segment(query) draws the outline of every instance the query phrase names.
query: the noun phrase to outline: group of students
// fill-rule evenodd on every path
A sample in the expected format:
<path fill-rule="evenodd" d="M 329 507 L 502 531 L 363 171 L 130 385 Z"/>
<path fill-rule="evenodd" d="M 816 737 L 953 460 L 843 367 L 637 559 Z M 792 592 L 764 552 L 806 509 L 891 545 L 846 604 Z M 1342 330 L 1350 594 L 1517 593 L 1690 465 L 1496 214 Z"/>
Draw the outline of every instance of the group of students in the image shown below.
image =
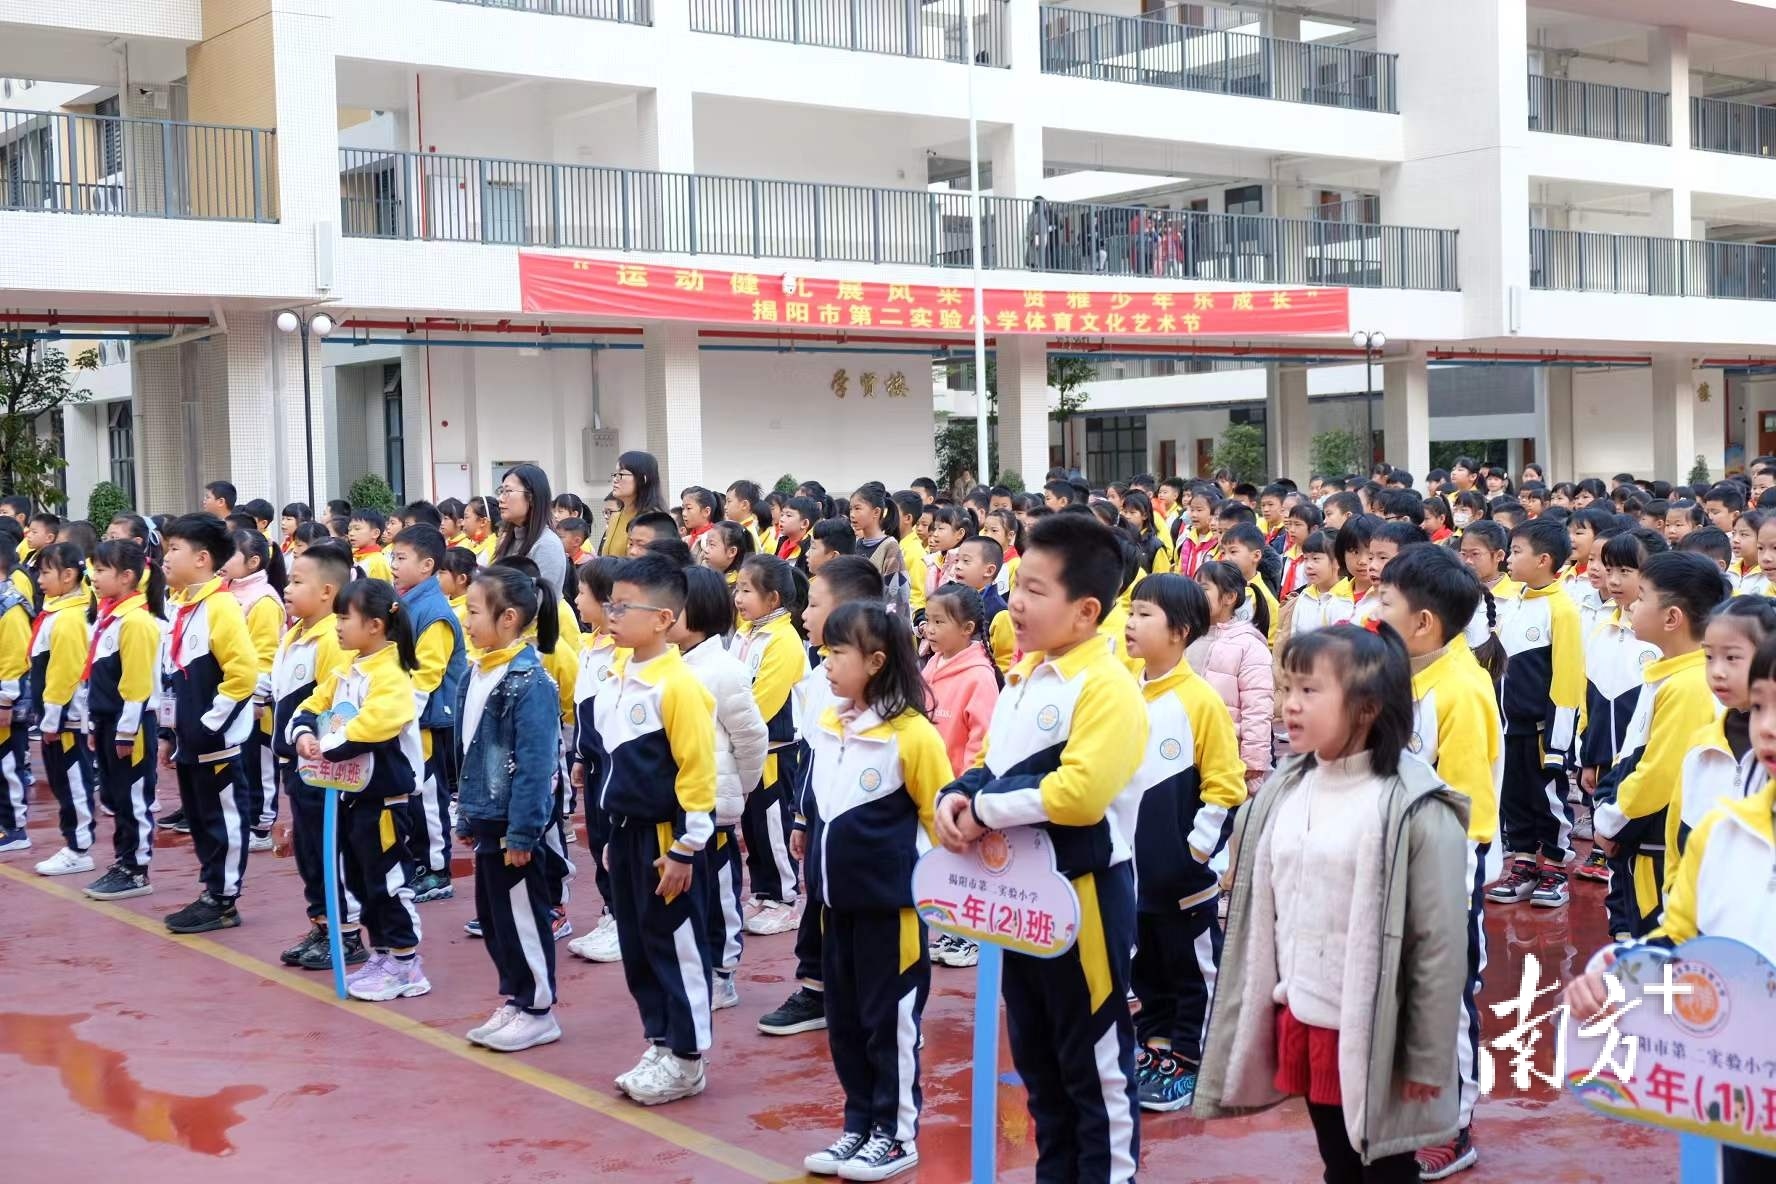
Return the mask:
<path fill-rule="evenodd" d="M 703 1091 L 714 1011 L 734 1005 L 745 937 L 796 931 L 797 990 L 758 1023 L 771 1036 L 825 1029 L 844 1100 L 841 1137 L 804 1161 L 814 1173 L 883 1180 L 918 1162 L 920 1026 L 935 963 L 967 967 L 979 954 L 967 940 L 929 934 L 911 904 L 912 864 L 936 843 L 963 852 L 992 828 L 1042 826 L 1081 903 L 1077 941 L 1053 960 L 1008 953 L 1003 979 L 1011 1049 L 1035 1122 L 1039 1179 L 1131 1180 L 1138 1164 L 1140 1111 L 1233 1114 L 1304 1096 L 1329 1181 L 1440 1179 L 1473 1165 L 1484 905 L 1567 906 L 1569 873 L 1603 879 L 1616 941 L 1678 942 L 1704 930 L 1759 943 L 1763 901 L 1701 899 L 1776 850 L 1766 770 L 1776 761 L 1776 608 L 1762 595 L 1776 570 L 1776 521 L 1747 503 L 1776 502 L 1776 460 L 1759 461 L 1750 479 L 1681 492 L 1629 480 L 1520 488 L 1467 459 L 1416 484 L 1402 471 L 1255 486 L 1141 477 L 1096 492 L 1056 471 L 1040 493 L 865 485 L 837 502 L 817 482 L 768 497 L 754 484 L 685 489 L 669 507 L 651 455 L 622 455 L 594 546 L 589 509 L 528 464 L 506 473 L 497 497 L 338 513 L 323 531 L 293 504 L 273 545 L 268 511 L 213 483 L 204 512 L 156 522 L 122 514 L 99 541 L 46 515 L 0 516 L 0 851 L 23 850 L 29 721 L 35 721 L 65 847 L 37 868 L 47 876 L 93 870 L 97 802 L 115 815 L 115 861 L 86 892 L 108 900 L 149 892 L 158 733 L 202 871 L 203 893 L 166 920 L 176 933 L 235 926 L 249 850 L 293 846 L 313 926 L 283 961 L 327 968 L 326 875 L 339 876 L 352 995 L 382 1001 L 427 992 L 418 904 L 450 894 L 453 840 L 474 850 L 476 915 L 504 1000 L 467 1039 L 509 1053 L 557 1039 L 554 941 L 564 937 L 579 817 L 601 902 L 599 925 L 568 948 L 622 967 L 648 1046 L 616 1086 L 650 1106 Z M 321 858 L 322 793 L 304 777 L 345 779 L 338 869 Z M 1726 1179 L 1753 1179 L 1763 1160 L 1725 1151 Z M 1574 867 L 1587 820 L 1594 857 Z M 1571 998 L 1602 1002 L 1594 975 Z"/>

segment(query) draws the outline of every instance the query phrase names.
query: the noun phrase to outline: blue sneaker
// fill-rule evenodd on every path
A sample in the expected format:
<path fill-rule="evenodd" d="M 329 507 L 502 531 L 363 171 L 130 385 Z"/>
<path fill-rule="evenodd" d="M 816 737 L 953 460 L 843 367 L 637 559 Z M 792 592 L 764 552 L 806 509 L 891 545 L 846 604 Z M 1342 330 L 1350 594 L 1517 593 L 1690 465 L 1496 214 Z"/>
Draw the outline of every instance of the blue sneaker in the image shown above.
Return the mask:
<path fill-rule="evenodd" d="M 467 935 L 474 938 L 483 938 L 482 926 L 479 918 L 474 918 L 465 923 L 464 930 Z"/>
<path fill-rule="evenodd" d="M 1172 1112 L 1189 1106 L 1193 1100 L 1197 1073 L 1169 1056 L 1156 1056 L 1147 1073 L 1138 1080 L 1139 1103 L 1142 1109 L 1157 1112 Z"/>
<path fill-rule="evenodd" d="M 15 829 L 0 831 L 0 853 L 29 850 L 33 844 L 23 826 Z"/>

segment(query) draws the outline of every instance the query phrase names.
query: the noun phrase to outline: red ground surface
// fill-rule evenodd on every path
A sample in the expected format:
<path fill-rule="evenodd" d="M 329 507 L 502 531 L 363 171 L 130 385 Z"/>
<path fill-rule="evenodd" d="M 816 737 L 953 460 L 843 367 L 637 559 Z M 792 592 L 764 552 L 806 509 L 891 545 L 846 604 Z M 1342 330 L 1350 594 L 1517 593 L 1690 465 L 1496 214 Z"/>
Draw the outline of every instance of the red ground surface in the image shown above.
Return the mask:
<path fill-rule="evenodd" d="M 305 930 L 293 861 L 254 854 L 239 928 L 193 940 L 167 935 L 160 919 L 195 896 L 195 863 L 187 838 L 160 832 L 152 896 L 106 906 L 79 896 L 83 875 L 43 881 L 29 869 L 60 846 L 47 800 L 33 808 L 34 849 L 0 858 L 0 1088 L 7 1135 L 6 1180 L 77 1178 L 104 1164 L 133 1184 L 322 1178 L 344 1181 L 729 1181 L 803 1178 L 799 1161 L 837 1131 L 838 1097 L 823 1034 L 769 1039 L 753 1025 L 789 991 L 793 937 L 748 938 L 738 1008 L 717 1013 L 710 1089 L 696 1099 L 650 1110 L 626 1102 L 610 1083 L 642 1050 L 638 1020 L 618 967 L 587 964 L 560 950 L 561 1043 L 510 1058 L 476 1049 L 460 1037 L 496 1005 L 494 973 L 480 943 L 461 932 L 473 909 L 466 875 L 457 899 L 421 906 L 430 995 L 387 1005 L 336 1002 L 327 976 L 282 969 L 276 953 Z M 1475 1184 L 1533 1179 L 1568 1182 L 1676 1179 L 1675 1140 L 1594 1117 L 1537 1083 L 1526 1095 L 1511 1088 L 1508 1060 L 1500 1058 L 1501 1089 L 1482 1103 L 1474 1126 L 1482 1161 L 1459 1179 Z M 1252 1119 L 1207 1123 L 1184 1116 L 1143 1116 L 1143 1178 L 1231 1183 L 1318 1180 L 1318 1162 L 1305 1114 L 1295 1102 Z M 938 967 L 925 1019 L 923 1163 L 909 1179 L 944 1184 L 968 1179 L 969 1052 L 973 972 Z M 1487 922 L 1492 958 L 1485 1003 L 1514 995 L 1526 952 L 1563 981 L 1602 939 L 1601 889 L 1584 884 L 1567 910 L 1495 909 Z M 1000 1179 L 1031 1180 L 1033 1148 L 1021 1090 L 1002 1052 L 999 1133 Z M 581 874 L 579 919 L 592 921 L 595 895 L 588 874 Z M 1511 1025 L 1485 1014 L 1488 1037 Z M 109 854 L 109 825 L 95 854 Z"/>

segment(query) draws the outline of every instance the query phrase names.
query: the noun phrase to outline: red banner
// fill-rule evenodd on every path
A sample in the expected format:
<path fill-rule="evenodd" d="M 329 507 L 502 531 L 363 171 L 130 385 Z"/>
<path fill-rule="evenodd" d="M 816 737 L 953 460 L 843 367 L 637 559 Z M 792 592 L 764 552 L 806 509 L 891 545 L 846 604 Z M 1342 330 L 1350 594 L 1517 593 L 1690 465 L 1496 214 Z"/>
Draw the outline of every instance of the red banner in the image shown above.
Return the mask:
<path fill-rule="evenodd" d="M 972 290 L 965 285 L 939 287 L 871 281 L 796 278 L 787 292 L 782 274 L 722 271 L 519 252 L 521 299 L 526 312 L 749 325 L 795 331 L 973 331 Z M 1122 338 L 1345 333 L 1349 323 L 1348 290 L 1336 287 L 1253 290 L 1115 292 L 1046 287 L 984 290 L 986 330 L 993 333 Z"/>

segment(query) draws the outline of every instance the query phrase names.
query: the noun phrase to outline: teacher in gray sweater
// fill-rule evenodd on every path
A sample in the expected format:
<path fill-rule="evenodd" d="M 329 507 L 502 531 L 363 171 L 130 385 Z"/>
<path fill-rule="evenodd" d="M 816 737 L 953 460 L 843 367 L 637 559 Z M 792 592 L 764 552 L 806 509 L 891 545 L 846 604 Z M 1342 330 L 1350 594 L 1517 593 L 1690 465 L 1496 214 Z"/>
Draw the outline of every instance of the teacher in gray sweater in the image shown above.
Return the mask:
<path fill-rule="evenodd" d="M 563 545 L 552 527 L 550 516 L 552 494 L 547 475 L 537 466 L 528 463 L 515 466 L 503 475 L 498 492 L 501 523 L 493 560 L 520 557 L 527 558 L 535 564 L 539 574 L 559 595 L 563 594 L 568 562 Z"/>

